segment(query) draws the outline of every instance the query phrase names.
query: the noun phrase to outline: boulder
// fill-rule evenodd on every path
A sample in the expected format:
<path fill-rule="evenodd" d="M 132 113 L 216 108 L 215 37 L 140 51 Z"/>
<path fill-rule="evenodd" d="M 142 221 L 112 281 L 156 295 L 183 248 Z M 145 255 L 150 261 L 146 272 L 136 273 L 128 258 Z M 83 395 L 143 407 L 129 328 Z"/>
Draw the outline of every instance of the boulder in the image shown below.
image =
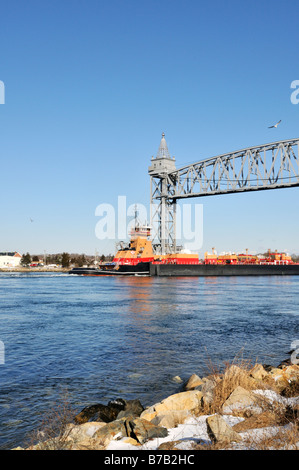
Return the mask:
<path fill-rule="evenodd" d="M 235 389 L 224 403 L 222 407 L 222 412 L 225 414 L 239 413 L 243 411 L 249 410 L 258 413 L 262 411 L 258 405 L 258 398 L 251 392 L 247 390 L 240 386 L 235 388 Z"/>
<path fill-rule="evenodd" d="M 223 383 L 234 386 L 234 388 L 238 386 L 242 386 L 247 389 L 252 389 L 257 388 L 257 381 L 252 377 L 250 375 L 249 371 L 248 371 L 244 368 L 235 365 L 231 365 L 225 372 L 222 379 Z"/>
<path fill-rule="evenodd" d="M 163 427 L 154 425 L 154 424 L 144 419 L 140 418 L 134 418 L 136 419 L 130 420 L 126 423 L 127 427 L 127 431 L 130 437 L 134 439 L 141 444 L 143 444 L 147 441 L 154 438 L 162 438 L 167 437 L 168 433 L 167 429 Z"/>
<path fill-rule="evenodd" d="M 78 442 L 83 440 L 84 439 L 88 438 L 92 438 L 95 433 L 104 426 L 107 425 L 103 422 L 89 422 L 79 425 L 75 425 L 71 424 L 67 425 L 64 434 L 65 439 L 75 442 Z"/>
<path fill-rule="evenodd" d="M 168 411 L 186 410 L 191 412 L 196 413 L 200 410 L 201 406 L 201 399 L 203 395 L 201 391 L 195 390 L 191 390 L 189 391 L 183 392 L 171 395 L 165 399 L 161 402 L 155 405 L 155 411 L 159 414 L 163 414 L 163 412 Z"/>
<path fill-rule="evenodd" d="M 183 424 L 186 420 L 186 419 L 190 418 L 190 414 L 188 410 L 174 410 L 164 414 L 165 415 L 158 415 L 153 418 L 151 422 L 156 425 L 164 427 L 168 429 L 174 428 L 178 426 L 179 424 Z"/>
<path fill-rule="evenodd" d="M 76 415 L 74 419 L 76 424 L 83 424 L 89 421 L 93 421 L 94 422 L 98 421 L 108 423 L 116 419 L 119 412 L 125 408 L 124 400 L 117 402 L 111 402 L 107 405 L 99 404 L 92 405 L 84 408 L 80 413 Z"/>
<path fill-rule="evenodd" d="M 201 407 L 201 400 L 203 395 L 201 391 L 195 390 L 190 390 L 192 391 L 181 392 L 170 396 L 158 403 L 146 409 L 140 416 L 142 418 L 151 421 L 157 416 L 161 416 L 170 413 L 168 412 L 183 410 L 188 411 L 192 414 L 196 414 L 200 411 Z"/>
<path fill-rule="evenodd" d="M 141 403 L 138 399 L 133 399 L 135 400 L 123 400 L 124 402 L 124 409 L 120 411 L 118 415 L 117 414 L 117 419 L 119 419 L 125 417 L 139 417 L 144 410 L 144 408 Z"/>
<path fill-rule="evenodd" d="M 181 383 L 184 381 L 180 378 L 182 377 L 176 376 L 172 378 L 172 381 L 176 383 Z"/>
<path fill-rule="evenodd" d="M 126 417 L 116 420 L 103 426 L 94 433 L 92 437 L 93 441 L 99 445 L 105 447 L 109 444 L 111 440 L 118 438 L 120 439 L 125 438 L 130 438 L 136 441 L 140 444 L 142 444 L 148 440 L 157 437 L 166 437 L 168 434 L 167 429 L 155 425 L 144 419 L 138 418 L 131 419 Z"/>
<path fill-rule="evenodd" d="M 194 374 L 190 376 L 190 377 L 184 385 L 184 390 L 186 391 L 196 389 L 194 388 L 200 385 L 204 383 L 203 382 L 201 378 L 198 375 Z"/>
<path fill-rule="evenodd" d="M 293 364 L 283 368 L 283 374 L 285 378 L 289 381 L 299 381 L 299 367 L 297 364 Z"/>
<path fill-rule="evenodd" d="M 224 373 L 223 378 L 223 380 L 227 379 L 228 380 L 232 380 L 243 375 L 244 374 L 244 370 L 240 367 L 234 364 L 229 367 L 228 367 Z"/>
<path fill-rule="evenodd" d="M 141 446 L 141 445 L 137 440 L 130 437 L 129 437 L 125 439 L 124 438 L 123 442 L 134 446 Z"/>
<path fill-rule="evenodd" d="M 208 392 L 204 394 L 202 398 L 202 407 L 204 408 L 208 408 L 212 405 L 214 400 L 214 396 L 213 392 Z"/>
<path fill-rule="evenodd" d="M 214 442 L 228 443 L 234 441 L 236 442 L 241 440 L 239 434 L 232 429 L 225 421 L 220 415 L 213 415 L 206 418 L 207 430 L 208 434 L 211 440 Z"/>
<path fill-rule="evenodd" d="M 208 393 L 212 393 L 215 387 L 216 383 L 214 380 L 208 379 L 203 379 L 201 384 L 197 385 L 195 389 L 196 390 L 200 391 L 204 394 Z"/>
<path fill-rule="evenodd" d="M 127 432 L 126 418 L 122 418 L 109 423 L 105 425 L 96 431 L 93 435 L 93 439 L 99 444 L 105 447 L 109 444 L 111 440 L 118 436 L 121 438 L 126 437 L 131 437 Z"/>
<path fill-rule="evenodd" d="M 263 366 L 264 365 L 258 364 L 256 364 L 250 372 L 250 376 L 256 380 L 261 380 L 265 379 L 268 375 L 268 373 Z"/>
<path fill-rule="evenodd" d="M 145 419 L 149 421 L 152 421 L 157 415 L 157 413 L 155 409 L 155 405 L 154 405 L 147 408 L 141 413 L 140 418 Z"/>
<path fill-rule="evenodd" d="M 270 372 L 269 373 L 269 377 L 274 380 L 275 384 L 275 387 L 280 391 L 281 391 L 286 387 L 287 387 L 289 383 L 289 379 L 288 378 L 285 374 L 284 371 L 284 369 L 280 368 L 272 368 Z"/>
<path fill-rule="evenodd" d="M 211 379 L 203 379 L 202 385 L 198 385 L 198 386 L 194 389 L 199 391 L 203 394 L 202 399 L 202 406 L 204 407 L 209 406 L 213 403 L 214 397 L 214 390 L 216 385 L 216 381 Z"/>
<path fill-rule="evenodd" d="M 108 423 L 121 418 L 130 416 L 135 417 L 140 416 L 144 408 L 139 400 L 126 400 L 119 398 L 113 401 L 109 401 L 107 405 L 99 404 L 92 405 L 84 408 L 79 414 L 75 416 L 75 424 L 83 424 L 90 421 L 95 422 L 101 422 Z"/>

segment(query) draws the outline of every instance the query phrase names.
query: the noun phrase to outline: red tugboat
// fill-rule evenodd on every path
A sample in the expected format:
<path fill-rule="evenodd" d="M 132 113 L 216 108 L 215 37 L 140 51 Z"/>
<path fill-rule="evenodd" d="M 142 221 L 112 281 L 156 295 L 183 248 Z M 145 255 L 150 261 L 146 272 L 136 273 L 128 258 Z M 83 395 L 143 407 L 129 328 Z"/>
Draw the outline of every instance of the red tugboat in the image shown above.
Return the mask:
<path fill-rule="evenodd" d="M 131 238 L 129 243 L 119 242 L 119 248 L 112 262 L 103 264 L 100 268 L 74 268 L 68 273 L 72 274 L 89 275 L 89 276 L 104 275 L 108 276 L 113 275 L 150 275 L 150 263 L 154 261 L 155 257 L 153 251 L 152 244 L 149 238 L 151 234 L 151 228 L 148 226 L 141 226 L 136 222 L 134 228 L 130 231 Z"/>

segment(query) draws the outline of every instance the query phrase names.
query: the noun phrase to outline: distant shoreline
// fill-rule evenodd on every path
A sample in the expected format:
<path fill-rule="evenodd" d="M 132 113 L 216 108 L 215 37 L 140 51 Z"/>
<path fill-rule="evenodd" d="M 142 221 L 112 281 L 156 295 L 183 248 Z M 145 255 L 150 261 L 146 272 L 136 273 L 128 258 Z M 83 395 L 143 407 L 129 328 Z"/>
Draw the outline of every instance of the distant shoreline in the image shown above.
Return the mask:
<path fill-rule="evenodd" d="M 0 268 L 0 272 L 4 272 L 8 273 L 13 272 L 33 272 L 31 273 L 40 272 L 67 272 L 72 268 L 60 268 L 48 267 L 50 268 L 42 267 L 36 267 L 32 268 L 18 267 L 20 268 L 15 267 L 13 268 Z"/>

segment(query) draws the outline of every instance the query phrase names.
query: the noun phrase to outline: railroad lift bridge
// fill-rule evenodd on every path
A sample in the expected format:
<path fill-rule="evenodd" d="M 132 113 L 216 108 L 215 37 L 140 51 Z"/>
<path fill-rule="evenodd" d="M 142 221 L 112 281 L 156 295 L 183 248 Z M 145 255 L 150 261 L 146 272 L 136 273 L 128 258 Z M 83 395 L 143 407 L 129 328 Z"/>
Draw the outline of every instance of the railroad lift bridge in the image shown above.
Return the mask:
<path fill-rule="evenodd" d="M 148 170 L 151 181 L 151 221 L 153 245 L 157 253 L 162 254 L 175 253 L 177 249 L 176 228 L 177 201 L 182 199 L 243 192 L 295 187 L 299 185 L 299 139 L 286 140 L 244 149 L 210 158 L 176 169 L 175 158 L 170 156 L 164 134 L 163 132 L 156 158 L 152 157 L 151 164 Z"/>

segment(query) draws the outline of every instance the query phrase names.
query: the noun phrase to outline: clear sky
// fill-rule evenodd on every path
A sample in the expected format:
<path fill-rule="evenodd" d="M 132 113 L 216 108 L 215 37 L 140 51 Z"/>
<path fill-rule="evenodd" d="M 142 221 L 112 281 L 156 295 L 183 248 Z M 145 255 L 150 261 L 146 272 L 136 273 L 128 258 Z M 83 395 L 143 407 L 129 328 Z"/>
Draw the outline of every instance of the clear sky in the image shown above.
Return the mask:
<path fill-rule="evenodd" d="M 5 104 L 0 104 L 1 212 L 0 250 L 36 253 L 74 252 L 92 254 L 114 252 L 114 241 L 99 241 L 95 234 L 97 206 L 104 203 L 116 206 L 118 196 L 126 196 L 128 206 L 135 203 L 150 204 L 150 181 L 147 172 L 151 156 L 156 155 L 163 130 L 171 154 L 176 157 L 177 167 L 219 154 L 274 141 L 299 137 L 299 106 L 291 103 L 291 82 L 299 79 L 298 0 L 250 0 L 246 2 L 238 0 L 151 0 L 147 1 L 127 0 L 2 0 L 1 5 L 0 52 L 0 79 L 5 85 Z M 202 252 L 216 246 L 217 251 L 238 250 L 262 251 L 269 248 L 299 253 L 299 188 L 196 199 L 203 205 L 204 217 Z M 267 129 L 281 118 L 282 122 L 278 129 Z"/>

